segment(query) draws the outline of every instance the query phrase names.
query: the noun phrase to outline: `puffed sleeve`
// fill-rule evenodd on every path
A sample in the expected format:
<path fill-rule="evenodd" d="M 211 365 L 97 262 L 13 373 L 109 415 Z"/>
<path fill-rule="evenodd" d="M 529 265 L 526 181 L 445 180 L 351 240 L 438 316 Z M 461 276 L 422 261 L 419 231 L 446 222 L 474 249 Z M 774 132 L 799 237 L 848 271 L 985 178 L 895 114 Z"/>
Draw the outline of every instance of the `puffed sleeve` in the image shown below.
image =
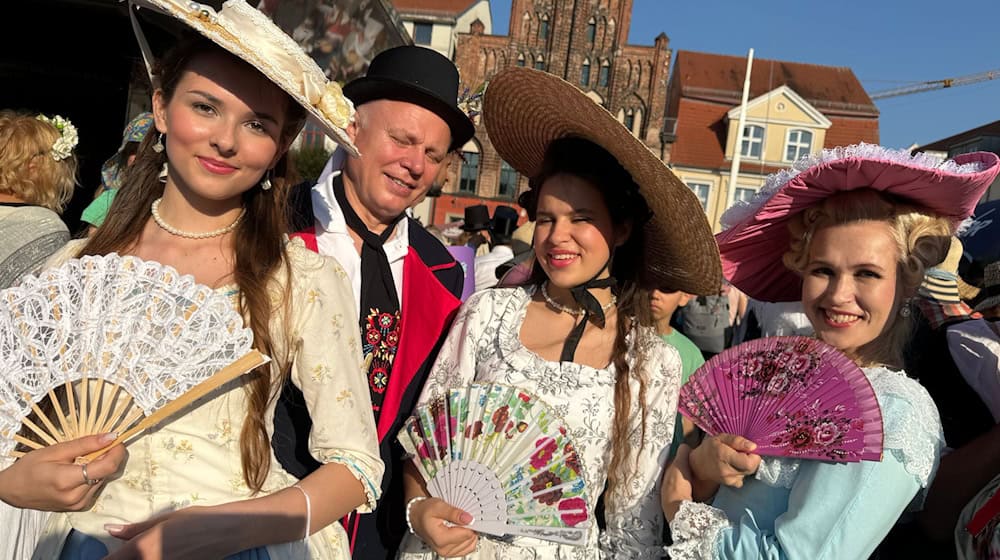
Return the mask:
<path fill-rule="evenodd" d="M 609 558 L 650 559 L 663 557 L 663 515 L 659 499 L 661 476 L 669 455 L 670 444 L 673 438 L 682 368 L 679 355 L 674 348 L 664 343 L 659 337 L 645 333 L 639 337 L 639 349 L 645 356 L 644 372 L 647 382 L 647 419 L 644 439 L 638 421 L 637 407 L 630 440 L 634 452 L 638 452 L 634 475 L 618 505 L 606 504 L 606 529 L 601 533 L 600 544 L 603 554 Z"/>
<path fill-rule="evenodd" d="M 726 558 L 813 559 L 867 558 L 923 489 L 929 485 L 943 440 L 935 411 L 926 409 L 923 397 L 911 402 L 894 392 L 880 394 L 886 440 L 882 462 L 835 463 L 816 461 L 788 461 L 795 467 L 786 510 L 773 520 L 750 507 L 726 507 L 727 512 L 740 511 L 737 518 L 729 518 L 722 509 L 685 501 L 670 525 L 674 543 L 668 550 L 674 560 Z M 721 488 L 715 499 L 715 504 L 740 503 L 739 493 L 765 493 L 756 503 L 778 503 L 784 490 L 772 487 L 761 489 L 761 480 L 747 480 L 742 489 Z M 774 501 L 766 498 L 768 492 L 773 493 Z M 927 414 L 933 421 L 924 423 Z"/>
<path fill-rule="evenodd" d="M 377 435 L 366 379 L 362 371 L 360 336 L 355 320 L 353 293 L 346 273 L 334 259 L 304 253 L 305 249 L 290 244 L 289 251 L 293 263 L 292 302 L 291 321 L 297 347 L 293 346 L 292 381 L 302 391 L 313 425 L 309 438 L 309 451 L 318 462 L 343 464 L 361 482 L 368 502 L 357 509 L 365 514 L 373 509 L 379 497 L 384 467 L 379 454 Z"/>
<path fill-rule="evenodd" d="M 460 308 L 430 372 L 417 404 L 424 404 L 452 388 L 467 385 L 475 379 L 478 348 L 482 345 L 486 323 L 493 314 L 493 308 L 498 294 L 506 290 L 490 289 L 473 294 Z"/>

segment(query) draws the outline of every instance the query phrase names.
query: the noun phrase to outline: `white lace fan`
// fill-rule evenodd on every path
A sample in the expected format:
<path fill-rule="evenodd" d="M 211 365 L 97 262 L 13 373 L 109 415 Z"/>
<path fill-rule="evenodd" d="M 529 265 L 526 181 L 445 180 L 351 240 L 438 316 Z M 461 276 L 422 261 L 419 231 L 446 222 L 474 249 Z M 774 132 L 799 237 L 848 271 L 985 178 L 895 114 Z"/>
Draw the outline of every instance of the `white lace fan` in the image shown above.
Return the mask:
<path fill-rule="evenodd" d="M 545 404 L 529 393 L 513 387 L 493 384 L 473 384 L 468 387 L 452 389 L 445 395 L 416 409 L 397 437 L 425 481 L 430 494 L 474 516 L 470 529 L 497 536 L 516 535 L 575 545 L 585 545 L 590 512 L 581 462 L 564 424 Z"/>
<path fill-rule="evenodd" d="M 115 444 L 151 427 L 213 389 L 269 361 L 267 357 L 252 349 L 253 336 L 229 298 L 162 264 L 113 254 L 75 259 L 35 276 L 26 276 L 20 285 L 0 292 L 0 468 L 24 453 L 16 448 L 36 449 L 82 436 L 114 431 L 120 434 Z M 81 460 L 92 460 L 101 450 Z"/>

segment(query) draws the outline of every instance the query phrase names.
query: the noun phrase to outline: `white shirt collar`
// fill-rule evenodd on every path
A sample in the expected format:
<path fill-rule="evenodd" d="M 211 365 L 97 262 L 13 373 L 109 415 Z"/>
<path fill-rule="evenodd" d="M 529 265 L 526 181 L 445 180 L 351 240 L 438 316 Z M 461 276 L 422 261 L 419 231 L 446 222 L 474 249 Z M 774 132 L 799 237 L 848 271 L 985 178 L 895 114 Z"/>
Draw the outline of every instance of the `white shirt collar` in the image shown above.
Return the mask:
<path fill-rule="evenodd" d="M 333 180 L 341 174 L 343 166 L 348 156 L 344 150 L 338 147 L 330 157 L 316 185 L 312 188 L 311 195 L 314 216 L 317 224 L 322 231 L 317 231 L 317 236 L 324 232 L 338 234 L 349 235 L 343 213 L 337 201 L 333 191 Z M 383 245 L 389 262 L 404 257 L 408 249 L 408 220 L 405 215 L 397 224 L 391 238 Z"/>

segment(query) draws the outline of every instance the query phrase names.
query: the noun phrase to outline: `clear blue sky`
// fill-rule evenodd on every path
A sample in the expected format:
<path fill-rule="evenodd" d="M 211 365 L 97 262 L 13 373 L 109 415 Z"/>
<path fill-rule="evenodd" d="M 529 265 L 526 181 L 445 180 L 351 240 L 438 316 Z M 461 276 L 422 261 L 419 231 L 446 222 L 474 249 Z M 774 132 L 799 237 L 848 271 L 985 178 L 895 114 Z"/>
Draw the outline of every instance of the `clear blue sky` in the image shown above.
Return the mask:
<path fill-rule="evenodd" d="M 1000 68 L 1000 0 L 832 0 L 820 1 L 766 0 L 635 0 L 629 44 L 652 45 L 654 37 L 664 31 L 670 38 L 670 48 L 744 56 L 749 48 L 754 48 L 756 58 L 762 58 L 850 67 L 869 93 L 911 83 L 963 76 Z M 976 84 L 919 93 L 875 101 L 880 113 L 880 135 L 882 144 L 896 148 L 928 143 L 1000 119 L 1000 78 Z M 510 0 L 491 0 L 494 33 L 506 35 L 510 13 Z"/>

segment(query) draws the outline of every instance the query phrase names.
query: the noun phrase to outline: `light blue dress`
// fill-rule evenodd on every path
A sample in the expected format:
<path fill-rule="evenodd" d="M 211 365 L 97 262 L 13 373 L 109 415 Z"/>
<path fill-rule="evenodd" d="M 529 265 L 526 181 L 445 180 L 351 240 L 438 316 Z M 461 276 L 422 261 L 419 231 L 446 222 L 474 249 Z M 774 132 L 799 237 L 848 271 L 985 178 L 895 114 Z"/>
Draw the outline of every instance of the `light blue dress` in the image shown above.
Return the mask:
<path fill-rule="evenodd" d="M 881 368 L 866 368 L 865 372 L 873 386 L 883 414 L 884 450 L 882 462 L 837 463 L 765 457 L 755 477 L 746 481 L 741 489 L 721 487 L 711 505 L 684 501 L 670 526 L 675 543 L 668 549 L 672 560 L 714 559 L 803 559 L 816 560 L 863 559 L 871 554 L 903 513 L 920 507 L 924 492 L 933 477 L 944 441 L 937 409 L 924 388 L 903 373 Z"/>

